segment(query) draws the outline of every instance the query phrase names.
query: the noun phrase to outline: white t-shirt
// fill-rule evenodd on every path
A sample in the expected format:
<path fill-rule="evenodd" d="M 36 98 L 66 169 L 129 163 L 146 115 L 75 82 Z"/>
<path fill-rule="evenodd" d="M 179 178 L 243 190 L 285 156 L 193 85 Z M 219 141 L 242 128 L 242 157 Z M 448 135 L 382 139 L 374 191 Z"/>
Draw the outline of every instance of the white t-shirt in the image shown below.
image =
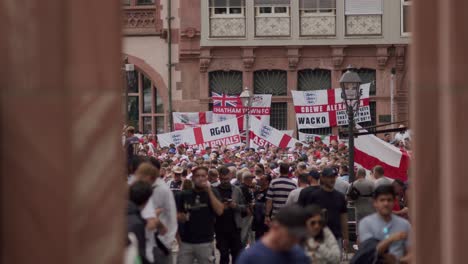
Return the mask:
<path fill-rule="evenodd" d="M 376 180 L 375 180 L 374 184 L 375 188 L 376 188 L 381 185 L 391 185 L 393 183 L 393 179 L 391 179 L 387 177 L 384 176 L 380 178 Z"/>

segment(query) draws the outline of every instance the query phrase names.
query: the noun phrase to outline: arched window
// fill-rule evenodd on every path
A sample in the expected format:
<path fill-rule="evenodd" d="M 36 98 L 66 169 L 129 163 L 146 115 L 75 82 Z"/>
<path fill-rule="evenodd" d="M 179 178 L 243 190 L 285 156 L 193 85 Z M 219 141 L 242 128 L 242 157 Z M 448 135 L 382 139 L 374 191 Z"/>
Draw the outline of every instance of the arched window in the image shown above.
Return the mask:
<path fill-rule="evenodd" d="M 166 117 L 164 111 L 164 107 L 162 98 L 159 95 L 157 88 L 152 80 L 143 73 L 138 71 L 137 71 L 127 73 L 127 123 L 143 133 L 147 134 L 164 133 L 165 129 Z"/>
<path fill-rule="evenodd" d="M 287 96 L 287 72 L 282 70 L 258 70 L 260 71 L 255 71 L 254 76 L 254 94 L 271 94 L 274 96 Z"/>
<path fill-rule="evenodd" d="M 254 94 L 271 94 L 274 96 L 287 96 L 287 72 L 282 70 L 260 70 L 254 72 Z M 270 125 L 275 128 L 281 130 L 287 130 L 287 101 L 284 102 L 272 102 L 271 106 Z"/>
<path fill-rule="evenodd" d="M 209 96 L 210 98 L 213 92 L 220 94 L 235 95 L 239 95 L 242 91 L 243 82 L 242 71 L 214 71 L 209 73 Z"/>
<path fill-rule="evenodd" d="M 306 69 L 298 71 L 298 91 L 318 90 L 331 89 L 331 71 L 324 69 Z"/>
<path fill-rule="evenodd" d="M 331 71 L 324 69 L 306 69 L 298 71 L 298 85 L 297 89 L 300 91 L 317 90 L 323 90 L 332 88 L 331 85 Z M 332 133 L 332 127 L 326 127 L 328 128 L 304 129 L 298 130 L 303 133 L 311 134 L 324 135 L 328 135 Z"/>

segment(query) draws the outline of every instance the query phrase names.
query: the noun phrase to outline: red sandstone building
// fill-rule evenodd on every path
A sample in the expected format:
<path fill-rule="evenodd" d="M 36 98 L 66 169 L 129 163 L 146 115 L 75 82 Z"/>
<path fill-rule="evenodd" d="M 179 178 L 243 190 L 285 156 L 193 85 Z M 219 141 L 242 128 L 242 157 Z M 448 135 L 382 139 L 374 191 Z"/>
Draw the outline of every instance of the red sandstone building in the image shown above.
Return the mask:
<path fill-rule="evenodd" d="M 129 122 L 144 132 L 160 133 L 169 130 L 170 97 L 172 97 L 172 111 L 191 112 L 210 110 L 210 91 L 239 95 L 243 87 L 248 87 L 257 94 L 273 94 L 271 120 L 271 125 L 282 130 L 296 129 L 295 115 L 290 91 L 337 88 L 342 73 L 349 64 L 355 66 L 364 82 L 371 82 L 371 110 L 373 121 L 364 125 L 378 124 L 408 119 L 408 77 L 409 11 L 412 1 L 402 0 L 172 0 L 127 0 L 123 2 L 124 48 L 123 52 L 130 63 L 135 65 L 134 82 L 128 88 L 128 100 Z M 336 129 L 320 129 L 307 132 L 322 134 L 336 133 Z"/>

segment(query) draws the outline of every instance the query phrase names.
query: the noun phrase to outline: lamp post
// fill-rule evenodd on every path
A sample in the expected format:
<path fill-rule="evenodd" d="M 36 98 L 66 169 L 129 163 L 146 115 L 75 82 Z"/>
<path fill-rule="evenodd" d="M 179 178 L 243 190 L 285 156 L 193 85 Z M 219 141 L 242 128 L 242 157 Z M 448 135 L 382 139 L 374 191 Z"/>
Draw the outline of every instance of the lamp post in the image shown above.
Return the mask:
<path fill-rule="evenodd" d="M 353 71 L 353 67 L 351 65 L 347 67 L 347 71 L 343 74 L 340 80 L 340 85 L 342 89 L 342 93 L 341 96 L 345 104 L 347 110 L 348 118 L 349 140 L 349 182 L 353 182 L 355 180 L 354 163 L 354 132 L 355 124 L 354 115 L 358 112 L 359 108 L 361 92 L 360 90 L 361 80 L 358 74 Z"/>
<path fill-rule="evenodd" d="M 253 95 L 250 91 L 248 87 L 245 87 L 245 88 L 241 94 L 240 93 L 240 98 L 244 107 L 247 108 L 246 115 L 246 144 L 247 148 L 250 148 L 250 121 L 249 123 L 250 115 L 250 110 L 252 102 Z"/>

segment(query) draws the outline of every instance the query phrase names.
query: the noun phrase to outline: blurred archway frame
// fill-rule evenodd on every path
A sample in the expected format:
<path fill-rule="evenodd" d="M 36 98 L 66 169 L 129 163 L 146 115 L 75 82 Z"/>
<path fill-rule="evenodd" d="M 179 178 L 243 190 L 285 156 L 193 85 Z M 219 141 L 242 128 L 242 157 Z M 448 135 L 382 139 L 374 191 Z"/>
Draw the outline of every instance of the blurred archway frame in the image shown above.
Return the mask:
<path fill-rule="evenodd" d="M 468 8 L 468 1 L 462 0 L 414 0 L 412 26 L 413 38 L 411 48 L 411 85 L 410 89 L 411 99 L 411 123 L 414 133 L 414 159 L 411 170 L 410 186 L 411 190 L 411 217 L 413 225 L 412 243 L 413 253 L 413 263 L 419 264 L 446 263 L 465 263 L 468 258 L 466 247 L 468 243 L 468 193 L 465 186 L 459 183 L 466 181 L 468 166 L 465 153 L 468 146 L 468 120 L 466 116 L 466 105 L 468 101 L 468 80 L 466 76 L 468 66 L 466 62 L 468 41 L 468 17 L 465 12 Z"/>
<path fill-rule="evenodd" d="M 0 55 L 2 62 L 0 73 L 1 149 L 1 229 L 0 234 L 1 244 L 0 263 L 99 263 L 108 264 L 121 263 L 125 239 L 124 228 L 125 194 L 123 153 L 121 149 L 121 131 L 123 119 L 121 113 L 121 28 L 120 1 L 64 0 L 22 1 L 0 0 L 0 28 L 2 35 L 0 42 Z"/>

